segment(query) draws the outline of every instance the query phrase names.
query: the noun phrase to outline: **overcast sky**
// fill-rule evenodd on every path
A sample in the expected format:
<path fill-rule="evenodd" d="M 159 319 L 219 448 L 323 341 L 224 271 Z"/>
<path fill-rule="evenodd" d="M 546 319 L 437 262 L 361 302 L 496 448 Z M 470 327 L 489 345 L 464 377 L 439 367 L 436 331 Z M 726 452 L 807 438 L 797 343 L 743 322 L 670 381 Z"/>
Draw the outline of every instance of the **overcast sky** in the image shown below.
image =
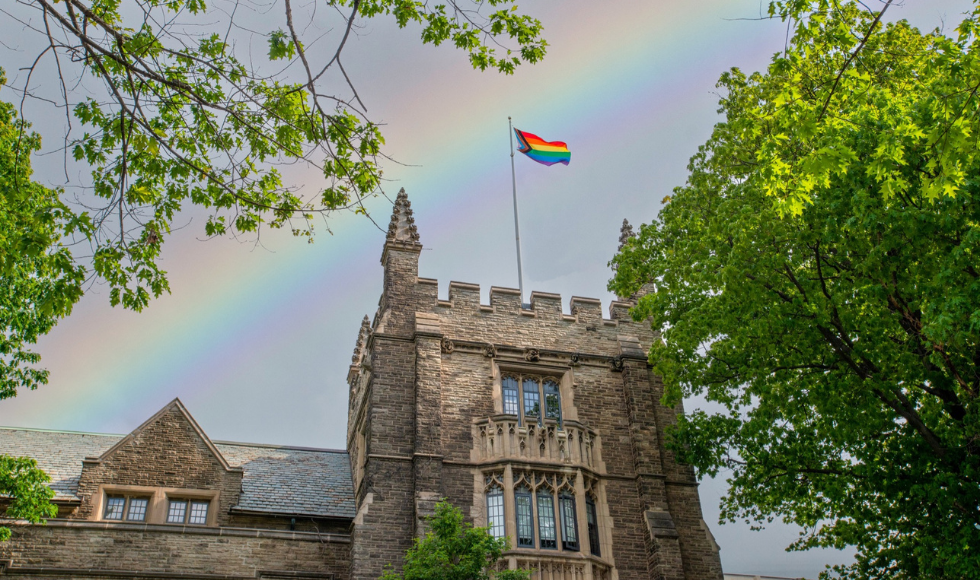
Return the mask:
<path fill-rule="evenodd" d="M 567 313 L 570 296 L 599 297 L 607 310 L 611 296 L 605 288 L 623 217 L 638 225 L 654 219 L 664 197 L 685 180 L 687 161 L 718 121 L 715 82 L 725 69 L 760 70 L 784 44 L 785 25 L 757 19 L 766 6 L 758 0 L 648 0 L 640 3 L 566 0 L 521 4 L 543 21 L 550 46 L 545 61 L 510 76 L 472 71 L 463 55 L 449 46 L 421 46 L 416 27 L 401 31 L 384 21 L 368 22 L 345 50 L 345 65 L 373 119 L 386 123 L 387 153 L 399 162 L 385 165 L 386 191 L 406 187 L 423 245 L 419 275 L 439 279 L 440 296 L 445 298 L 450 280 L 479 283 L 485 303 L 491 285 L 517 287 L 507 120 L 548 140 L 566 140 L 573 154 L 570 166 L 545 167 L 518 157 L 517 166 L 526 290 L 561 293 Z M 345 447 L 347 396 L 346 374 L 361 318 L 375 312 L 381 289 L 380 255 L 385 235 L 362 216 L 340 215 L 309 244 L 281 232 L 264 231 L 260 240 L 205 239 L 203 213 L 188 211 L 167 243 L 163 261 L 173 291 L 139 315 L 110 307 L 106 288 L 94 286 L 69 317 L 38 345 L 50 374 L 50 384 L 0 404 L 0 425 L 115 433 L 128 432 L 173 398 L 179 396 L 212 439 L 334 448 Z M 824 565 L 849 561 L 849 551 L 784 552 L 797 530 L 777 523 L 755 532 L 746 523 L 718 524 L 718 503 L 726 488 L 724 476 L 701 483 L 702 504 L 727 572 L 815 578 Z M 925 29 L 956 21 L 971 3 L 965 0 L 907 0 L 890 9 L 892 19 L 907 18 Z M 8 18 L 0 27 L 6 48 L 0 47 L 0 63 L 13 84 L 24 77 L 16 72 L 31 54 L 32 38 Z M 27 115 L 44 134 L 46 152 L 60 144 L 65 126 L 45 103 L 27 103 Z M 36 178 L 52 185 L 66 185 L 61 158 L 56 153 L 35 161 Z M 381 198 L 370 205 L 383 228 L 391 210 Z M 69 185 L 85 182 L 85 176 L 73 168 Z M 18 97 L 5 88 L 0 97 L 11 102 Z M 292 175 L 298 183 L 316 176 Z"/>

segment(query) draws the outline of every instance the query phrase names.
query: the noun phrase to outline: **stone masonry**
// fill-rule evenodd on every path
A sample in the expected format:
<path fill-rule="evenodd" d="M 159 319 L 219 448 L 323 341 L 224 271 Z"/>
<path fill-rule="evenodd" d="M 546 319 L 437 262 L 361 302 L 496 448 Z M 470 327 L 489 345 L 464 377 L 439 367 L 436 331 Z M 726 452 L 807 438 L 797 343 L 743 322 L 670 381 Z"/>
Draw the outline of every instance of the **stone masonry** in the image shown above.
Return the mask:
<path fill-rule="evenodd" d="M 693 469 L 678 463 L 666 446 L 665 431 L 682 411 L 662 406 L 663 385 L 648 365 L 646 352 L 659 337 L 628 314 L 635 298 L 613 301 L 605 318 L 598 299 L 571 297 L 566 315 L 560 295 L 532 291 L 527 305 L 517 289 L 493 287 L 482 305 L 479 285 L 450 282 L 446 301 L 439 298 L 437 281 L 419 277 L 420 238 L 405 190 L 398 193 L 381 257 L 385 280 L 376 314 L 361 324 L 348 374 L 349 412 L 346 451 L 212 441 L 176 399 L 126 436 L 0 428 L 0 454 L 33 456 L 51 476 L 58 516 L 41 527 L 15 521 L 11 540 L 0 545 L 0 576 L 46 579 L 246 580 L 256 578 L 346 580 L 375 580 L 389 563 L 398 568 L 440 500 L 450 500 L 474 525 L 487 526 L 510 542 L 499 567 L 532 570 L 534 580 L 723 580 L 718 549 L 703 519 Z M 208 506 L 195 521 L 177 508 Z M 621 243 L 629 238 L 632 229 L 624 222 Z"/>
<path fill-rule="evenodd" d="M 601 556 L 593 556 L 583 547 L 575 552 L 515 547 L 506 554 L 506 566 L 532 569 L 542 578 L 721 579 L 719 552 L 702 517 L 693 470 L 676 462 L 664 443 L 664 428 L 676 420 L 676 410 L 661 406 L 662 385 L 647 363 L 646 354 L 655 337 L 648 324 L 634 322 L 627 313 L 632 302 L 613 302 L 608 319 L 603 317 L 598 299 L 571 298 L 569 315 L 563 314 L 561 296 L 533 291 L 525 307 L 517 290 L 491 287 L 489 305 L 480 304 L 480 287 L 452 281 L 446 301 L 437 298 L 437 281 L 418 277 L 418 259 L 422 247 L 405 191 L 398 194 L 381 260 L 385 284 L 374 320 L 362 327 L 350 372 L 349 445 L 357 508 L 351 551 L 351 580 L 377 578 L 386 562 L 398 564 L 439 498 L 447 498 L 480 525 L 488 525 L 483 480 L 501 473 L 508 493 L 510 478 L 534 470 L 576 481 L 576 497 L 584 496 L 585 481 L 598 501 Z M 543 373 L 561 381 L 563 426 L 541 425 L 537 439 L 527 433 L 535 429 L 500 414 L 500 375 L 515 372 Z M 509 536 L 513 536 L 512 500 L 504 493 Z M 592 451 L 578 457 L 572 447 L 581 443 L 583 433 Z M 508 437 L 522 446 L 486 452 Z M 579 507 L 578 527 L 584 528 L 584 507 Z"/>

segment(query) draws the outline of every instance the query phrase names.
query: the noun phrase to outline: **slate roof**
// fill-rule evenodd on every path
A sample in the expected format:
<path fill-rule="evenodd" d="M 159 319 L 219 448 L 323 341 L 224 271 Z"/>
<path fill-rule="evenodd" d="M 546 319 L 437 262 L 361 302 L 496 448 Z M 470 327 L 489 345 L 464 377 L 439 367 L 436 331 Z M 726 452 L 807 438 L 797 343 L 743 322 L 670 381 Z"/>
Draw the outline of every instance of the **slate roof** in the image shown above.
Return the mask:
<path fill-rule="evenodd" d="M 342 451 L 226 442 L 213 442 L 231 466 L 240 466 L 244 469 L 243 490 L 237 509 L 250 511 L 284 513 L 299 515 L 324 515 L 336 517 L 353 518 L 356 514 L 348 454 Z"/>
<path fill-rule="evenodd" d="M 348 454 L 342 451 L 228 442 L 212 442 L 231 466 L 244 468 L 242 492 L 237 509 L 255 512 L 325 517 L 354 518 L 355 510 Z M 78 481 L 82 468 L 82 458 L 98 457 L 125 436 L 121 435 L 0 427 L 0 454 L 33 457 L 52 480 L 50 486 L 56 493 L 56 499 L 77 500 Z"/>

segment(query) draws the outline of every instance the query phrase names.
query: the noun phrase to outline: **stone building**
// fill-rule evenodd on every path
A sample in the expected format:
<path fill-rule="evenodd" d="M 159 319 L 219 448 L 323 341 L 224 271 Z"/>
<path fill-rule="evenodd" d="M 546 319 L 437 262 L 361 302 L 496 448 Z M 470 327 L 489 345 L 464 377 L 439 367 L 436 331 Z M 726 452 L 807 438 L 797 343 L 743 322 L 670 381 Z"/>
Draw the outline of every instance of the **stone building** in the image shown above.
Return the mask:
<path fill-rule="evenodd" d="M 528 305 L 514 289 L 492 287 L 488 306 L 480 303 L 480 287 L 451 281 L 446 301 L 437 296 L 437 281 L 417 276 L 421 246 L 405 191 L 398 194 L 382 255 L 384 285 L 375 319 L 364 318 L 350 369 L 347 452 L 211 441 L 177 399 L 126 436 L 0 428 L 0 453 L 32 456 L 52 475 L 59 515 L 45 526 L 13 525 L 13 539 L 0 547 L 0 575 L 39 578 L 174 578 L 199 579 L 290 578 L 375 579 L 388 562 L 397 564 L 441 498 L 447 498 L 478 524 L 511 543 L 499 566 L 534 570 L 536 580 L 722 580 L 718 549 L 702 517 L 694 471 L 676 462 L 664 443 L 664 427 L 676 420 L 676 412 L 659 404 L 663 387 L 648 365 L 645 355 L 655 337 L 648 324 L 635 322 L 628 316 L 629 301 L 613 302 L 605 319 L 598 299 L 572 297 L 566 315 L 559 295 L 532 291 Z"/>

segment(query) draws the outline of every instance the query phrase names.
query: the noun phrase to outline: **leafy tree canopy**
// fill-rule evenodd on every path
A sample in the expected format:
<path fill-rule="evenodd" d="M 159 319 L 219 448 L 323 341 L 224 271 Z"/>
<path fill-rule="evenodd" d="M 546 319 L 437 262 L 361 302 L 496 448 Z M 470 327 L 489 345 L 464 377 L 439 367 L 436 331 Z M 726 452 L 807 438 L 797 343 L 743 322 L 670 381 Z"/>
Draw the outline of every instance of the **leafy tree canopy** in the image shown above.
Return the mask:
<path fill-rule="evenodd" d="M 664 340 L 651 348 L 650 359 L 666 382 L 668 405 L 686 396 L 704 396 L 722 411 L 690 413 L 673 433 L 673 447 L 703 475 L 729 472 L 730 489 L 722 504 L 722 518 L 793 522 L 805 530 L 791 548 L 857 546 L 857 563 L 837 570 L 847 578 L 980 578 L 980 332 L 980 98 L 979 9 L 966 16 L 949 38 L 938 31 L 924 34 L 904 22 L 887 24 L 862 4 L 843 0 L 773 2 L 771 12 L 793 23 L 794 36 L 785 51 L 774 56 L 766 73 L 747 75 L 735 68 L 720 77 L 722 122 L 690 162 L 688 184 L 675 190 L 655 222 L 644 226 L 613 260 L 617 272 L 609 287 L 622 296 L 641 295 L 633 316 L 650 320 Z"/>
<path fill-rule="evenodd" d="M 343 209 L 365 214 L 364 198 L 382 193 L 383 134 L 370 118 L 343 64 L 343 49 L 365 20 L 387 18 L 401 27 L 415 26 L 425 44 L 449 43 L 467 54 L 473 68 L 511 74 L 520 63 L 540 61 L 547 47 L 540 22 L 520 11 L 516 0 L 338 0 L 243 2 L 234 0 L 25 0 L 6 6 L 5 16 L 18 30 L 4 41 L 20 72 L 13 84 L 22 99 L 54 104 L 67 119 L 64 154 L 91 168 L 90 181 L 71 184 L 76 198 L 36 188 L 16 195 L 34 196 L 38 207 L 0 218 L 0 244 L 6 244 L 3 276 L 12 276 L 17 267 L 42 274 L 3 288 L 4 330 L 16 328 L 12 334 L 0 334 L 7 364 L 37 363 L 37 357 L 21 348 L 49 330 L 51 320 L 65 314 L 78 297 L 78 275 L 84 272 L 64 250 L 39 258 L 51 240 L 66 237 L 89 246 L 90 253 L 76 251 L 75 258 L 90 266 L 91 275 L 108 283 L 111 303 L 138 311 L 170 287 L 160 264 L 161 249 L 180 211 L 194 205 L 210 213 L 203 231 L 209 236 L 257 232 L 261 227 L 290 228 L 295 235 L 312 238 L 314 218 Z M 23 165 L 39 141 L 19 128 L 13 158 Z M 43 371 L 19 371 L 6 374 L 27 387 L 42 382 Z M 285 166 L 304 171 L 304 186 L 292 185 L 280 170 Z M 17 322 L 7 322 L 8 303 Z M 60 280 L 61 287 L 42 289 Z"/>
<path fill-rule="evenodd" d="M 510 546 L 507 538 L 492 538 L 486 528 L 475 528 L 465 522 L 462 512 L 447 501 L 437 503 L 434 515 L 427 520 L 430 529 L 423 538 L 415 539 L 415 545 L 407 552 L 401 574 L 397 573 L 389 567 L 382 576 L 380 580 L 488 580 L 492 577 L 498 580 L 529 580 L 530 572 L 523 570 L 504 570 L 491 573 L 504 551 Z"/>
<path fill-rule="evenodd" d="M 50 503 L 50 499 L 54 497 L 54 492 L 45 485 L 51 478 L 38 468 L 34 460 L 26 457 L 12 457 L 0 454 L 0 496 L 4 496 L 8 501 L 5 518 L 25 520 L 35 524 L 42 522 L 47 518 L 57 516 L 57 507 Z M 11 535 L 11 529 L 0 526 L 0 542 L 8 540 Z"/>
<path fill-rule="evenodd" d="M 47 372 L 33 366 L 41 358 L 29 348 L 40 336 L 49 331 L 60 317 L 67 315 L 82 293 L 85 269 L 76 263 L 68 249 L 60 244 L 63 234 L 81 229 L 86 232 L 89 224 L 75 216 L 59 199 L 59 192 L 46 188 L 31 180 L 30 155 L 40 147 L 40 140 L 16 114 L 10 104 L 0 101 L 0 400 L 14 396 L 19 386 L 33 388 L 47 380 Z M 6 81 L 0 69 L 0 84 Z"/>

